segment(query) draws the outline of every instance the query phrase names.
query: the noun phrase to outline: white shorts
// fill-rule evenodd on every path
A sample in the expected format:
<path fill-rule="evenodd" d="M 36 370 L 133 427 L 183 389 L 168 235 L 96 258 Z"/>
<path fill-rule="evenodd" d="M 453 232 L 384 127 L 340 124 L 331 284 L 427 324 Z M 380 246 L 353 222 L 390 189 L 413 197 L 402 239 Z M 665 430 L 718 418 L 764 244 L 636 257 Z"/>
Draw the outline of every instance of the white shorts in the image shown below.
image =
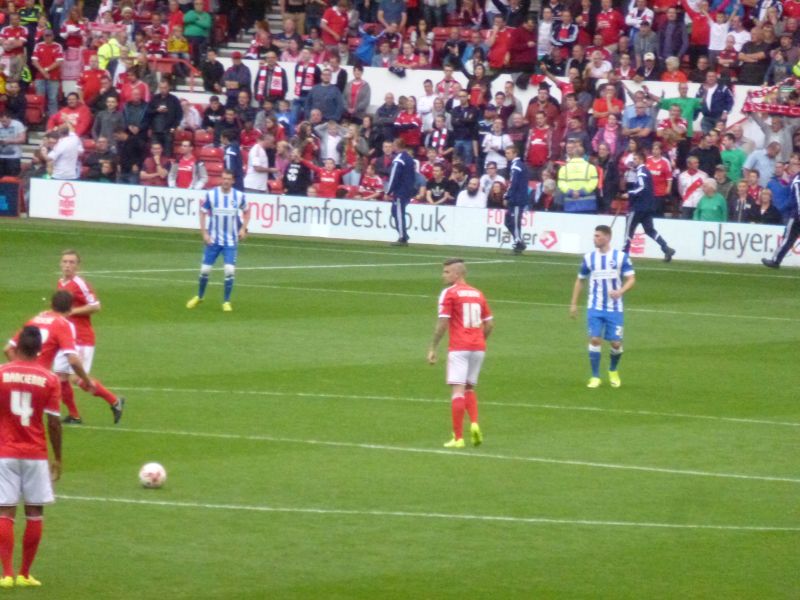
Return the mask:
<path fill-rule="evenodd" d="M 448 353 L 447 378 L 448 385 L 461 384 L 477 385 L 480 370 L 485 356 L 485 351 L 452 351 Z"/>
<path fill-rule="evenodd" d="M 48 461 L 43 459 L 24 459 L 0 458 L 0 506 L 17 506 L 21 496 L 25 504 L 34 505 L 50 504 L 54 502 L 54 498 Z"/>
<path fill-rule="evenodd" d="M 81 359 L 85 372 L 88 374 L 91 370 L 92 363 L 95 350 L 95 346 L 82 346 L 78 345 L 76 348 L 78 355 Z M 53 371 L 57 373 L 64 373 L 75 374 L 69 364 L 66 353 L 59 351 L 57 354 L 53 364 Z"/>

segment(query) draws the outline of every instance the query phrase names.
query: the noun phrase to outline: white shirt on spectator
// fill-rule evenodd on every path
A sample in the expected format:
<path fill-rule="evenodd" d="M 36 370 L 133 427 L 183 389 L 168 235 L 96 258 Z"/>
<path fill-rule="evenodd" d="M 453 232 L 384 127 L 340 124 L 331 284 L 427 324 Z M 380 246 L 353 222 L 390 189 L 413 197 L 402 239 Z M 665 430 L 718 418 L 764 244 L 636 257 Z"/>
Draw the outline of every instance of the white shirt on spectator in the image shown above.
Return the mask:
<path fill-rule="evenodd" d="M 0 140 L 4 141 L 17 138 L 26 131 L 25 126 L 17 120 L 11 119 L 7 128 L 0 125 Z M 17 144 L 2 144 L 0 147 L 0 159 L 20 159 L 22 155 L 21 145 Z"/>
<path fill-rule="evenodd" d="M 482 192 L 480 187 L 474 196 L 470 195 L 467 189 L 461 191 L 456 198 L 456 207 L 475 208 L 486 208 L 487 204 L 487 198 L 486 194 Z"/>
<path fill-rule="evenodd" d="M 743 45 L 751 40 L 751 35 L 749 31 L 743 30 L 738 32 L 732 30 L 727 34 L 733 36 L 734 40 L 734 48 L 737 52 L 741 51 Z"/>
<path fill-rule="evenodd" d="M 508 162 L 505 156 L 505 149 L 511 146 L 513 143 L 507 134 L 498 135 L 490 132 L 484 136 L 482 147 L 486 155 L 485 165 L 491 162 L 495 162 L 499 170 L 505 169 Z"/>
<path fill-rule="evenodd" d="M 71 180 L 78 179 L 80 171 L 79 158 L 83 151 L 83 146 L 80 139 L 74 132 L 70 132 L 67 136 L 60 138 L 53 149 L 48 154 L 48 159 L 53 160 L 53 166 L 52 179 L 66 179 Z"/>
<path fill-rule="evenodd" d="M 487 174 L 483 174 L 480 179 L 480 189 L 484 194 L 488 195 L 490 191 L 493 184 L 497 182 L 501 183 L 505 188 L 506 182 L 504 177 L 500 175 L 496 175 L 492 178 Z"/>
<path fill-rule="evenodd" d="M 269 168 L 269 163 L 267 154 L 261 144 L 256 144 L 249 150 L 247 171 L 245 175 L 243 183 L 245 188 L 250 190 L 267 191 L 268 187 L 268 172 L 257 172 L 254 167 Z"/>

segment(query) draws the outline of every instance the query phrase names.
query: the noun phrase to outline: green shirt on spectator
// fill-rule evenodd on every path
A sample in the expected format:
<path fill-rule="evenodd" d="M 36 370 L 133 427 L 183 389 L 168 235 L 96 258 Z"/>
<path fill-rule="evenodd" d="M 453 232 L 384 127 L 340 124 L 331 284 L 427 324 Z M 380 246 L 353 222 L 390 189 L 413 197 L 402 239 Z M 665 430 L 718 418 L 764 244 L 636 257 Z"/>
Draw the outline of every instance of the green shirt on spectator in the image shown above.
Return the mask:
<path fill-rule="evenodd" d="M 693 136 L 693 124 L 696 116 L 702 105 L 703 100 L 700 98 L 688 98 L 674 97 L 672 98 L 662 98 L 659 104 L 659 108 L 667 110 L 674 104 L 679 106 L 681 111 L 681 117 L 687 121 L 687 137 L 690 138 Z"/>
<path fill-rule="evenodd" d="M 731 150 L 723 150 L 721 153 L 722 162 L 726 169 L 728 177 L 734 184 L 741 180 L 743 175 L 742 169 L 747 156 L 747 154 L 740 148 L 735 148 Z"/>
<path fill-rule="evenodd" d="M 693 219 L 698 221 L 719 222 L 723 222 L 727 221 L 728 217 L 727 203 L 719 193 L 716 193 L 712 196 L 703 196 L 699 201 L 693 215 Z"/>
<path fill-rule="evenodd" d="M 210 13 L 206 12 L 199 12 L 191 10 L 184 14 L 184 35 L 187 37 L 203 37 L 208 38 L 212 28 L 212 19 Z"/>

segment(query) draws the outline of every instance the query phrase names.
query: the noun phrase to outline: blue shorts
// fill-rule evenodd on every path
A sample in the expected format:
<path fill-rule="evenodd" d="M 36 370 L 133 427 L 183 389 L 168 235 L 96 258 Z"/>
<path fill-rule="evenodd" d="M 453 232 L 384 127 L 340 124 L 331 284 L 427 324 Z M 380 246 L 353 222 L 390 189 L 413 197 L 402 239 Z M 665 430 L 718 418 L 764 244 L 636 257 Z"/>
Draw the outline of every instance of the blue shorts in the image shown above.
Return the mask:
<path fill-rule="evenodd" d="M 607 341 L 621 341 L 623 336 L 623 329 L 624 317 L 622 312 L 613 312 L 591 309 L 587 311 L 588 333 L 590 337 L 602 337 Z"/>
<path fill-rule="evenodd" d="M 209 266 L 214 264 L 221 252 L 223 255 L 224 264 L 228 264 L 235 265 L 237 257 L 237 246 L 226 246 L 215 244 L 210 244 L 205 246 L 202 264 Z"/>

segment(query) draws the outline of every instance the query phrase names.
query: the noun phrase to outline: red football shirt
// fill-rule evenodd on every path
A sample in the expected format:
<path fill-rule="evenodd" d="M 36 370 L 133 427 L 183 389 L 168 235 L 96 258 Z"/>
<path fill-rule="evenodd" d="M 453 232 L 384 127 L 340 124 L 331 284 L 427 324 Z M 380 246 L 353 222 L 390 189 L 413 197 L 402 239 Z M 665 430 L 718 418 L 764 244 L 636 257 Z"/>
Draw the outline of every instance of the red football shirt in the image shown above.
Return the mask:
<path fill-rule="evenodd" d="M 9 25 L 9 26 L 3 28 L 0 32 L 0 37 L 3 41 L 18 40 L 26 43 L 27 41 L 28 32 L 26 28 L 22 26 L 14 27 Z M 23 45 L 12 49 L 5 50 L 5 54 L 8 56 L 15 56 L 22 55 L 25 49 L 24 44 Z"/>
<path fill-rule="evenodd" d="M 61 45 L 56 42 L 49 43 L 43 42 L 37 43 L 33 51 L 32 58 L 38 59 L 39 66 L 43 68 L 49 67 L 58 61 L 64 59 L 64 54 Z M 60 67 L 57 67 L 49 72 L 49 78 L 52 80 L 60 80 Z M 44 79 L 38 69 L 35 72 L 36 79 Z"/>
<path fill-rule="evenodd" d="M 43 421 L 43 413 L 60 416 L 60 383 L 57 376 L 34 362 L 14 361 L 0 367 L 0 458 L 31 459 L 36 460 L 47 459 L 47 443 Z"/>
<path fill-rule="evenodd" d="M 88 305 L 99 305 L 100 303 L 90 285 L 81 276 L 76 276 L 69 280 L 60 279 L 57 286 L 59 290 L 65 290 L 70 292 L 73 297 L 73 308 L 81 308 Z M 91 315 L 86 315 L 72 315 L 67 318 L 74 325 L 76 344 L 82 346 L 95 346 L 95 336 L 91 322 Z"/>
<path fill-rule="evenodd" d="M 74 326 L 64 317 L 52 311 L 44 311 L 27 322 L 25 326 L 35 326 L 40 330 L 42 338 L 42 349 L 35 363 L 47 369 L 51 369 L 56 355 L 60 351 L 76 354 L 76 350 Z M 17 344 L 19 333 L 9 342 L 14 348 Z"/>
<path fill-rule="evenodd" d="M 483 332 L 483 323 L 492 319 L 492 314 L 482 293 L 478 290 L 466 284 L 456 284 L 443 290 L 440 296 L 438 313 L 439 318 L 449 318 L 449 351 L 485 351 L 485 340 Z"/>
<path fill-rule="evenodd" d="M 653 179 L 653 192 L 655 196 L 664 196 L 667 194 L 668 182 L 673 178 L 672 169 L 669 160 L 662 156 L 657 159 L 651 155 L 645 162 L 645 166 L 650 173 Z"/>
<path fill-rule="evenodd" d="M 338 7 L 332 7 L 325 10 L 322 17 L 322 23 L 324 23 L 332 30 L 337 33 L 340 37 L 344 35 L 348 24 L 348 18 L 346 14 L 339 11 Z M 324 44 L 329 45 L 337 44 L 339 40 L 335 39 L 328 31 L 322 28 L 321 37 Z"/>

